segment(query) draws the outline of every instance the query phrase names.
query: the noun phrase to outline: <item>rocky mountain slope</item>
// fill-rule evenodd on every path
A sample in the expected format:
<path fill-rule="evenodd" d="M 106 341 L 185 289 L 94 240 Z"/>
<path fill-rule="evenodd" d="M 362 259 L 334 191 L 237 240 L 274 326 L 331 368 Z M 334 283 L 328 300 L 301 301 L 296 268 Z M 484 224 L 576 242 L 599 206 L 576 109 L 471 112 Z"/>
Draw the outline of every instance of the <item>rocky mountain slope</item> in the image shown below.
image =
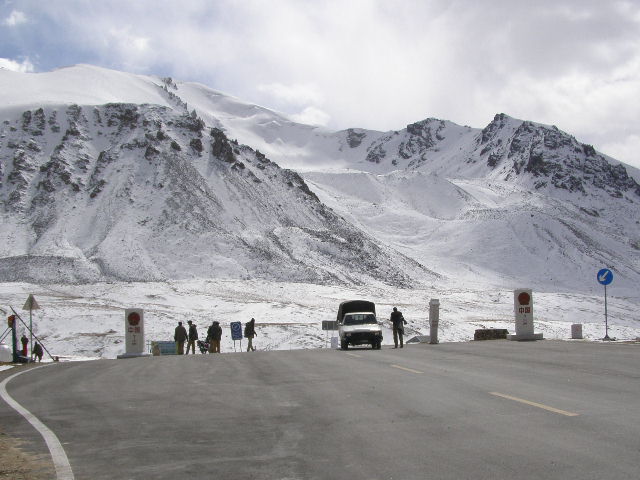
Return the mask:
<path fill-rule="evenodd" d="M 593 289 L 595 271 L 603 266 L 613 267 L 620 285 L 632 293 L 640 278 L 640 172 L 604 155 L 557 128 L 498 114 L 483 130 L 430 118 L 387 133 L 356 128 L 339 131 L 295 123 L 284 115 L 226 96 L 203 85 L 111 71 L 89 66 L 77 66 L 42 74 L 22 74 L 0 71 L 0 138 L 2 222 L 1 278 L 82 281 L 111 278 L 143 280 L 219 276 L 354 282 L 375 278 L 401 285 L 438 280 L 432 270 L 454 281 L 554 289 Z"/>
<path fill-rule="evenodd" d="M 97 106 L 42 107 L 3 119 L 0 129 L 0 192 L 3 228 L 0 237 L 0 279 L 14 281 L 65 282 L 109 280 L 158 280 L 214 277 L 283 279 L 314 282 L 361 282 L 368 277 L 401 285 L 409 283 L 412 277 L 431 273 L 413 261 L 379 245 L 322 204 L 297 173 L 279 167 L 258 151 L 229 140 L 221 130 L 207 125 L 196 113 L 162 106 L 115 103 Z"/>
<path fill-rule="evenodd" d="M 354 148 L 363 149 L 358 166 L 361 172 L 306 172 L 305 177 L 325 202 L 339 210 L 343 204 L 356 224 L 419 261 L 427 263 L 447 277 L 504 285 L 528 284 L 540 289 L 564 289 L 595 290 L 594 272 L 603 266 L 609 266 L 617 272 L 617 286 L 632 295 L 640 274 L 640 192 L 638 169 L 620 164 L 556 128 L 515 119 L 500 114 L 483 130 L 459 126 L 446 121 L 430 119 L 410 125 L 406 129 L 377 136 L 365 146 L 369 133 L 361 131 Z"/>

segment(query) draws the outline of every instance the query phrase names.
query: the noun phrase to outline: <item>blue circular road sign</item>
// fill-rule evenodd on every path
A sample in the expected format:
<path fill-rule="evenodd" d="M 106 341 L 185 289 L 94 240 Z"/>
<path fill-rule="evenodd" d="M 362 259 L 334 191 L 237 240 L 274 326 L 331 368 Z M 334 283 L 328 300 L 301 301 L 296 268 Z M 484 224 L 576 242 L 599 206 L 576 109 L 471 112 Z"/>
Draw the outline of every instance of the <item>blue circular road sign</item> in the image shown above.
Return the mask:
<path fill-rule="evenodd" d="M 232 340 L 241 340 L 242 338 L 242 331 L 241 322 L 231 322 L 230 324 L 232 336 Z"/>
<path fill-rule="evenodd" d="M 607 285 L 611 284 L 613 280 L 613 273 L 610 269 L 604 268 L 600 270 L 599 270 L 597 274 L 597 279 L 599 283 L 606 286 Z"/>

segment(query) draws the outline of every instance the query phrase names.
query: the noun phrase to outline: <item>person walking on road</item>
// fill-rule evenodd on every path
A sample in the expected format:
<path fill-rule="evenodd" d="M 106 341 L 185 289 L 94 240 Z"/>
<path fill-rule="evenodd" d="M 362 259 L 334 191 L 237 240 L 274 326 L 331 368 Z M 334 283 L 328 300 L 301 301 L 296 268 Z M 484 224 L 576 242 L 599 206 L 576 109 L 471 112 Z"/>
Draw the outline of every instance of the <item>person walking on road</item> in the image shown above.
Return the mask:
<path fill-rule="evenodd" d="M 393 336 L 395 348 L 398 348 L 398 340 L 399 338 L 400 348 L 403 348 L 403 343 L 404 325 L 407 323 L 402 314 L 402 312 L 398 311 L 397 307 L 394 307 L 392 312 L 390 316 L 390 320 L 393 325 Z"/>
<path fill-rule="evenodd" d="M 190 319 L 187 323 L 188 323 L 189 327 L 188 332 L 188 341 L 187 345 L 186 354 L 188 354 L 190 349 L 192 350 L 192 354 L 195 354 L 195 344 L 198 339 L 198 335 L 197 330 L 195 323 L 194 325 Z"/>
<path fill-rule="evenodd" d="M 220 353 L 220 345 L 222 333 L 222 329 L 218 321 L 213 321 L 207 332 L 209 343 L 209 353 Z"/>
<path fill-rule="evenodd" d="M 255 351 L 257 349 L 253 345 L 253 338 L 257 335 L 255 331 L 255 320 L 253 317 L 250 321 L 245 324 L 244 337 L 248 339 L 248 343 L 247 352 L 251 351 Z"/>
<path fill-rule="evenodd" d="M 188 337 L 187 332 L 185 328 L 182 324 L 182 322 L 178 322 L 178 325 L 175 330 L 174 337 L 177 347 L 177 355 L 184 355 L 184 344 Z"/>

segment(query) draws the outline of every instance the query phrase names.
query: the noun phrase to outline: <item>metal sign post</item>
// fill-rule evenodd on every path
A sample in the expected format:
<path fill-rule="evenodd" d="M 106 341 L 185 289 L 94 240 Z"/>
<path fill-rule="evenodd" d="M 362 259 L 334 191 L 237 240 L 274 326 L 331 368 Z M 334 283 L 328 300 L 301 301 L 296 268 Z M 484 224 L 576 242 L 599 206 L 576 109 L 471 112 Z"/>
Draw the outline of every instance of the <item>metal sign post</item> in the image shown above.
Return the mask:
<path fill-rule="evenodd" d="M 440 306 L 439 299 L 431 299 L 429 303 L 429 312 L 430 334 L 430 344 L 438 344 L 438 336 L 439 314 L 439 310 Z"/>
<path fill-rule="evenodd" d="M 10 315 L 7 320 L 8 322 L 8 326 L 11 330 L 12 344 L 12 362 L 17 364 L 18 360 L 18 356 L 16 346 L 17 340 L 15 315 Z"/>
<path fill-rule="evenodd" d="M 326 340 L 325 346 L 328 346 L 329 331 L 333 331 L 338 330 L 338 322 L 336 321 L 324 321 L 323 319 L 322 324 L 322 330 L 326 331 L 326 336 L 325 340 Z"/>
<path fill-rule="evenodd" d="M 23 307 L 23 310 L 29 310 L 29 324 L 30 338 L 29 357 L 33 360 L 33 344 L 32 321 L 32 310 L 36 310 L 40 308 L 34 296 L 31 293 L 28 298 Z"/>
<path fill-rule="evenodd" d="M 612 339 L 608 336 L 608 323 L 607 300 L 607 285 L 611 284 L 613 280 L 613 273 L 609 268 L 604 268 L 599 270 L 597 274 L 597 280 L 600 284 L 604 286 L 605 312 L 605 336 L 602 340 L 608 341 Z"/>
<path fill-rule="evenodd" d="M 232 339 L 234 343 L 234 353 L 236 350 L 235 341 L 238 340 L 240 341 L 240 348 L 242 352 L 242 326 L 241 322 L 237 321 L 239 322 L 231 322 L 230 324 Z"/>

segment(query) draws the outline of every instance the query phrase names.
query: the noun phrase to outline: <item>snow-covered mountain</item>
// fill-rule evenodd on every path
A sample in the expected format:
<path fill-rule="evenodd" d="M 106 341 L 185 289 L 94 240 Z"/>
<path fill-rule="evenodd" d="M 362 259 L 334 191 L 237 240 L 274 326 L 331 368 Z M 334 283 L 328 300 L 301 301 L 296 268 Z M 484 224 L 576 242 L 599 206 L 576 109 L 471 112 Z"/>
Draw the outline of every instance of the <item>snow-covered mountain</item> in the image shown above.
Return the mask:
<path fill-rule="evenodd" d="M 433 282 L 441 277 L 484 284 L 591 290 L 596 269 L 606 266 L 614 267 L 618 284 L 633 296 L 640 277 L 640 172 L 597 152 L 555 127 L 519 120 L 500 113 L 483 130 L 427 118 L 390 133 L 355 128 L 339 131 L 295 123 L 282 114 L 230 97 L 199 84 L 130 74 L 83 65 L 39 74 L 0 71 L 0 192 L 3 230 L 0 236 L 0 280 L 87 281 L 102 279 L 155 280 L 200 277 L 257 278 L 356 283 L 376 279 L 399 285 Z"/>
<path fill-rule="evenodd" d="M 322 200 L 345 215 L 368 232 L 448 277 L 475 280 L 496 285 L 530 284 L 538 289 L 594 289 L 594 272 L 603 266 L 612 267 L 619 275 L 617 285 L 631 295 L 637 295 L 636 286 L 640 272 L 640 191 L 638 170 L 609 158 L 556 128 L 515 119 L 500 114 L 483 130 L 459 126 L 443 120 L 430 119 L 410 125 L 405 129 L 380 135 L 360 131 L 353 148 L 361 150 L 356 172 L 305 172 L 304 176 Z M 358 132 L 346 131 L 349 138 Z"/>
<path fill-rule="evenodd" d="M 160 280 L 194 278 L 263 278 L 317 282 L 357 283 L 371 277 L 407 286 L 413 277 L 434 275 L 419 264 L 377 243 L 324 206 L 297 173 L 279 167 L 258 151 L 230 140 L 219 128 L 209 126 L 162 85 L 154 87 L 166 105 L 125 103 L 87 105 L 50 103 L 32 110 L 19 108 L 19 95 L 12 96 L 14 106 L 4 109 L 1 130 L 0 197 L 2 201 L 2 221 L 0 273 L 2 280 L 26 280 L 43 282 L 117 280 Z M 153 89 L 138 88 L 148 96 Z M 106 80 L 100 84 L 114 86 Z"/>

